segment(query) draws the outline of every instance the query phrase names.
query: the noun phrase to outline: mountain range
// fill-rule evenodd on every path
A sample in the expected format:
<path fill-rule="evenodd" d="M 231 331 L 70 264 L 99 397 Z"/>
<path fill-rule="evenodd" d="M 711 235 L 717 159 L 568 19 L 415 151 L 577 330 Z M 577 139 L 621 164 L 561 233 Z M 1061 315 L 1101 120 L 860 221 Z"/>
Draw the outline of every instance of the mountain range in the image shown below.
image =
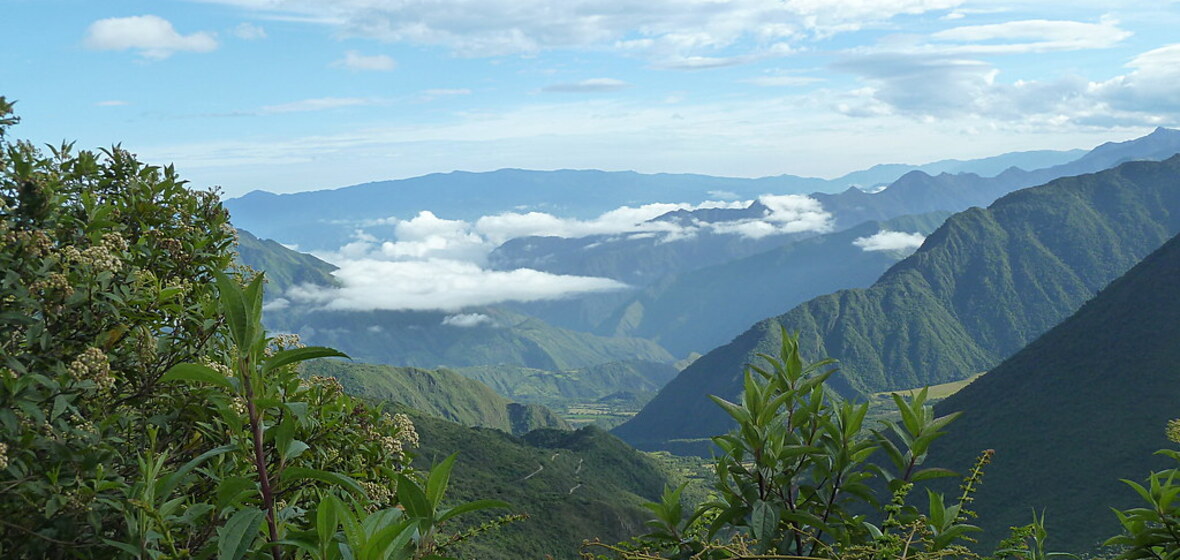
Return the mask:
<path fill-rule="evenodd" d="M 916 253 L 893 266 L 870 288 L 840 291 L 808 301 L 785 314 L 762 321 L 725 346 L 719 347 L 687 367 L 630 421 L 614 429 L 616 434 L 640 448 L 666 447 L 670 440 L 697 440 L 728 431 L 731 420 L 706 397 L 712 393 L 732 400 L 740 392 L 743 366 L 777 345 L 778 325 L 801 332 L 801 345 L 814 357 L 838 358 L 842 373 L 832 379 L 834 386 L 845 395 L 911 388 L 957 380 L 988 369 L 1066 317 L 1105 286 L 1180 230 L 1180 155 L 1161 162 L 1131 162 L 1101 173 L 1065 178 L 1005 196 L 986 209 L 974 208 L 953 216 L 928 237 Z"/>
<path fill-rule="evenodd" d="M 829 180 L 788 175 L 751 179 L 685 174 L 643 174 L 627 171 L 572 170 L 540 171 L 509 169 L 479 173 L 455 171 L 399 180 L 374 182 L 334 189 L 285 194 L 256 191 L 224 201 L 237 227 L 308 250 L 334 250 L 352 240 L 355 230 L 389 218 L 410 219 L 426 209 L 446 218 L 473 221 L 481 217 L 508 212 L 535 211 L 585 220 L 625 205 L 633 206 L 661 202 L 695 202 L 724 199 L 750 200 L 767 193 L 837 192 L 852 187 L 870 188 L 894 182 L 907 172 L 994 174 L 1016 166 L 1022 169 L 1037 169 L 1059 165 L 1081 156 L 1080 150 L 1018 152 L 970 161 L 945 160 L 924 165 L 885 164 Z M 924 212 L 917 210 L 893 215 Z"/>

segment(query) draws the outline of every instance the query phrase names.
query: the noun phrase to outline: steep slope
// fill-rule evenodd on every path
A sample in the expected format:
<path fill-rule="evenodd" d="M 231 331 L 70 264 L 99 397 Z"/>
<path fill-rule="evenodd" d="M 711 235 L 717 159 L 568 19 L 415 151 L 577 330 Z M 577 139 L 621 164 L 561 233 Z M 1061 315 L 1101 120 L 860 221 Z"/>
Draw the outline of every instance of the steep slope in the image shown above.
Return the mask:
<path fill-rule="evenodd" d="M 841 373 L 833 381 L 846 394 L 908 388 L 957 380 L 988 369 L 1073 312 L 1100 289 L 1180 230 L 1180 155 L 1163 162 L 1134 162 L 1097 174 L 1068 178 L 1008 195 L 986 209 L 974 208 L 951 217 L 910 257 L 895 265 L 868 289 L 846 290 L 811 300 L 784 315 L 761 322 L 730 343 L 701 358 L 672 381 L 633 419 L 614 432 L 639 447 L 661 446 L 670 439 L 703 438 L 727 431 L 730 420 L 705 397 L 710 393 L 732 398 L 740 391 L 742 365 L 777 344 L 778 322 L 801 333 L 801 343 L 811 356 L 829 356 L 841 361 Z"/>
<path fill-rule="evenodd" d="M 609 322 L 614 327 L 604 331 L 619 335 L 644 337 L 654 340 L 678 356 L 707 351 L 728 342 L 759 319 L 787 311 L 806 300 L 840 289 L 867 287 L 892 265 L 912 252 L 914 248 L 866 250 L 856 242 L 884 232 L 928 234 L 937 228 L 950 214 L 941 212 L 893 219 L 883 223 L 869 222 L 843 231 L 794 242 L 775 249 L 725 263 L 685 273 L 645 290 L 640 296 L 620 308 Z"/>
<path fill-rule="evenodd" d="M 450 504 L 477 499 L 501 499 L 513 505 L 512 511 L 497 510 L 473 517 L 475 522 L 506 513 L 526 514 L 529 518 L 478 537 L 462 548 L 459 557 L 486 560 L 544 559 L 575 560 L 583 540 L 597 537 L 606 542 L 617 542 L 644 532 L 650 513 L 641 504 L 657 499 L 665 485 L 676 484 L 661 465 L 598 428 L 589 427 L 573 432 L 539 430 L 519 439 L 497 431 L 466 428 L 437 419 L 413 417 L 422 441 L 418 454 L 422 465 L 436 462 L 460 449 L 448 494 Z"/>
<path fill-rule="evenodd" d="M 338 378 L 347 392 L 388 402 L 397 402 L 426 414 L 468 426 L 492 428 L 519 435 L 540 428 L 570 429 L 570 425 L 542 405 L 511 402 L 484 384 L 448 370 L 428 370 L 346 362 L 337 360 L 317 360 L 303 364 L 303 371 L 309 375 L 328 376 Z"/>
<path fill-rule="evenodd" d="M 965 466 L 985 447 L 997 450 L 973 505 L 989 532 L 987 541 L 995 542 L 1007 527 L 1029 522 L 1029 508 L 1044 509 L 1053 550 L 1085 551 L 1118 531 L 1118 522 L 1108 508 L 1139 506 L 1136 495 L 1118 479 L 1138 480 L 1168 464 L 1153 451 L 1172 446 L 1164 437 L 1165 422 L 1180 415 L 1180 270 L 1180 238 L 1174 238 L 1096 296 L 1073 315 L 955 395 L 936 405 L 936 413 L 964 412 L 935 447 L 930 464 Z"/>
<path fill-rule="evenodd" d="M 248 231 L 238 228 L 237 261 L 254 269 L 265 272 L 268 283 L 266 293 L 268 297 L 275 297 L 291 286 L 302 284 L 312 284 L 322 286 L 338 286 L 338 281 L 330 274 L 338 268 L 309 254 L 297 252 L 269 239 L 260 239 Z"/>
<path fill-rule="evenodd" d="M 550 371 L 507 365 L 489 365 L 468 367 L 457 370 L 460 374 L 485 384 L 507 397 L 523 401 L 544 403 L 567 401 L 588 401 L 597 400 L 619 392 L 654 393 L 679 373 L 674 366 L 666 363 L 630 361 L 606 363 L 578 369 L 559 371 Z"/>
<path fill-rule="evenodd" d="M 269 329 L 301 334 L 304 343 L 336 347 L 363 362 L 430 368 L 455 367 L 491 364 L 511 364 L 549 370 L 573 369 L 622 360 L 674 361 L 668 352 L 651 341 L 634 338 L 604 337 L 554 327 L 540 320 L 498 308 L 484 308 L 469 311 L 466 316 L 478 318 L 472 325 L 449 320 L 455 314 L 423 311 L 351 311 L 309 310 L 289 308 L 268 313 L 266 320 Z"/>

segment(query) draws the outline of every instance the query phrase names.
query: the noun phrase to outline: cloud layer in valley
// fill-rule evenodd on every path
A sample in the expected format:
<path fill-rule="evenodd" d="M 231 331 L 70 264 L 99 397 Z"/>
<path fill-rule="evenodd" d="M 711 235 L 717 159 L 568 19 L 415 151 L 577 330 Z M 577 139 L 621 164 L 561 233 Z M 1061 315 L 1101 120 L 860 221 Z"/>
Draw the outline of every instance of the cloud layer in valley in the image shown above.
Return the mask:
<path fill-rule="evenodd" d="M 764 209 L 761 215 L 720 222 L 655 220 L 659 217 L 678 210 L 723 209 L 740 210 L 751 206 L 755 201 L 711 201 L 695 205 L 666 203 L 619 207 L 590 220 L 567 219 L 541 212 L 505 213 L 482 217 L 473 223 L 442 218 L 427 210 L 408 220 L 392 218 L 365 223 L 354 235 L 354 240 L 331 253 L 318 255 L 339 267 L 334 274 L 343 284 L 343 289 L 302 286 L 290 290 L 283 296 L 292 301 L 328 309 L 371 310 L 415 310 L 438 309 L 449 311 L 510 301 L 526 302 L 629 289 L 627 285 L 612 279 L 562 275 L 527 269 L 505 271 L 485 269 L 488 253 L 507 240 L 530 236 L 580 237 L 589 236 L 654 236 L 658 242 L 677 242 L 705 232 L 759 239 L 768 235 L 809 231 L 822 232 L 831 229 L 831 217 L 817 200 L 801 195 L 764 195 L 757 200 Z M 470 319 L 455 319 L 466 324 Z"/>
<path fill-rule="evenodd" d="M 883 230 L 871 236 L 858 238 L 852 243 L 866 251 L 887 251 L 910 252 L 914 251 L 921 246 L 926 238 L 921 234 Z"/>

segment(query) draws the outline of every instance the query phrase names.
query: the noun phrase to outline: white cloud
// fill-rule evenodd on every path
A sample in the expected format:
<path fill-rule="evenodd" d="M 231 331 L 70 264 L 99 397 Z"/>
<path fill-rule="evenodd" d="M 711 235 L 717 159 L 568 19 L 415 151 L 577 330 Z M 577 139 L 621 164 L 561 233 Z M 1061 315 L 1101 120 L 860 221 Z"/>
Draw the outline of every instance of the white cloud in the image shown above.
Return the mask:
<path fill-rule="evenodd" d="M 198 32 L 183 36 L 175 30 L 170 21 L 154 15 L 145 15 L 131 17 L 102 19 L 92 23 L 87 30 L 84 43 L 89 48 L 99 50 L 137 50 L 141 56 L 149 59 L 160 60 L 167 58 L 176 52 L 211 52 L 219 46 L 212 33 Z"/>
<path fill-rule="evenodd" d="M 619 80 L 611 78 L 593 78 L 577 82 L 553 84 L 542 88 L 542 92 L 553 93 L 586 93 L 609 92 L 625 89 L 631 86 L 629 83 Z"/>
<path fill-rule="evenodd" d="M 860 29 L 895 17 L 949 9 L 960 5 L 963 0 L 733 0 L 721 3 L 715 0 L 571 0 L 560 2 L 545 0 L 342 0 L 327 2 L 313 0 L 205 0 L 288 18 L 295 18 L 331 25 L 345 35 L 373 38 L 388 42 L 447 47 L 460 54 L 470 56 L 491 56 L 534 53 L 551 49 L 608 46 L 641 53 L 652 60 L 697 67 L 738 62 L 747 57 L 783 51 L 777 44 L 809 35 L 819 37 Z M 745 52 L 725 53 L 728 48 Z"/>
<path fill-rule="evenodd" d="M 103 107 L 107 107 L 126 106 L 131 104 L 126 101 L 118 100 L 106 100 L 95 103 L 95 106 Z"/>
<path fill-rule="evenodd" d="M 359 71 L 393 71 L 397 66 L 396 60 L 386 55 L 364 55 L 354 50 L 346 51 L 344 58 L 333 62 L 332 66 L 345 68 L 350 70 Z"/>
<path fill-rule="evenodd" d="M 236 26 L 232 32 L 235 37 L 246 40 L 257 40 L 267 38 L 267 34 L 264 28 L 248 22 L 243 22 Z"/>
<path fill-rule="evenodd" d="M 492 271 L 483 269 L 474 263 L 439 259 L 394 262 L 372 259 L 362 259 L 335 263 L 341 268 L 334 273 L 344 287 L 336 289 L 305 285 L 290 288 L 285 297 L 302 304 L 316 305 L 326 309 L 349 310 L 435 310 L 458 311 L 466 307 L 489 305 L 506 301 L 534 301 L 560 299 L 580 294 L 605 292 L 627 289 L 626 285 L 610 279 L 589 277 L 556 275 L 529 269 L 506 271 Z"/>
<path fill-rule="evenodd" d="M 446 316 L 442 321 L 441 325 L 463 328 L 471 328 L 483 325 L 494 325 L 495 321 L 488 315 L 479 313 L 465 313 Z"/>
<path fill-rule="evenodd" d="M 923 119 L 969 117 L 989 120 L 993 126 L 1004 121 L 1054 129 L 1068 125 L 1109 127 L 1169 125 L 1180 118 L 1180 44 L 1172 44 L 1139 54 L 1126 63 L 1131 72 L 1095 83 L 1074 74 L 1039 80 L 1003 81 L 997 67 L 976 59 L 909 53 L 878 53 L 853 57 L 836 64 L 836 68 L 857 74 L 867 83 L 867 87 L 834 96 L 833 108 L 850 117 L 875 117 L 893 114 L 906 115 Z"/>
<path fill-rule="evenodd" d="M 265 106 L 260 109 L 263 114 L 273 114 L 299 112 L 321 111 L 345 107 L 372 105 L 376 104 L 377 100 L 362 98 L 348 98 L 326 97 L 322 98 L 307 99 L 276 105 Z"/>
<path fill-rule="evenodd" d="M 875 234 L 867 237 L 858 238 L 852 242 L 864 251 L 887 251 L 910 252 L 921 246 L 926 238 L 921 234 L 883 230 Z"/>
<path fill-rule="evenodd" d="M 1114 109 L 1127 111 L 1180 114 L 1180 42 L 1141 53 L 1128 62 L 1127 67 L 1133 69 L 1130 73 L 1099 83 L 1090 84 L 1089 92 L 1110 104 Z"/>
<path fill-rule="evenodd" d="M 291 302 L 285 298 L 277 298 L 265 304 L 264 304 L 262 309 L 264 312 L 275 311 L 279 311 L 288 308 Z"/>
<path fill-rule="evenodd" d="M 927 47 L 944 54 L 984 54 L 991 53 L 1002 54 L 1111 48 L 1130 36 L 1132 32 L 1119 28 L 1117 21 L 1109 19 L 1096 23 L 1039 19 L 1012 21 L 995 24 L 956 27 L 937 32 L 930 36 L 937 42 Z M 952 46 L 948 43 L 961 43 Z"/>
<path fill-rule="evenodd" d="M 636 207 L 624 206 L 607 212 L 592 220 L 567 219 L 540 212 L 516 213 L 504 213 L 480 218 L 475 225 L 476 230 L 497 245 L 514 238 L 530 236 L 578 237 L 602 234 L 613 234 L 678 230 L 680 226 L 664 222 L 649 222 L 653 219 L 672 211 L 705 208 L 744 208 L 749 202 L 730 202 L 708 201 L 697 205 L 678 203 L 654 203 Z"/>

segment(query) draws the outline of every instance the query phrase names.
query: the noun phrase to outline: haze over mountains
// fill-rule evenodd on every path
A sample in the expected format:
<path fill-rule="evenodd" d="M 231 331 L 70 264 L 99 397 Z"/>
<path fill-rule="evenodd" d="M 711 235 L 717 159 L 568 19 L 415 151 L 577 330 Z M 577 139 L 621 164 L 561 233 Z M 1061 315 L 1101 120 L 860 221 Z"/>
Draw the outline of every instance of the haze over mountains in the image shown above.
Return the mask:
<path fill-rule="evenodd" d="M 730 418 L 706 397 L 711 394 L 733 399 L 741 389 L 742 365 L 778 345 L 779 324 L 800 333 L 801 344 L 811 355 L 839 359 L 841 371 L 832 384 L 845 395 L 920 387 L 962 379 L 991 367 L 1069 315 L 1102 288 L 1180 230 L 1180 155 L 1163 162 L 1133 162 L 1096 174 L 1065 178 L 1006 196 L 986 209 L 973 208 L 949 218 L 914 254 L 894 266 L 869 289 L 846 290 L 814 299 L 783 315 L 762 321 L 727 345 L 714 350 L 687 368 L 633 419 L 614 432 L 639 447 L 660 447 L 671 440 L 700 439 L 729 430 Z"/>

